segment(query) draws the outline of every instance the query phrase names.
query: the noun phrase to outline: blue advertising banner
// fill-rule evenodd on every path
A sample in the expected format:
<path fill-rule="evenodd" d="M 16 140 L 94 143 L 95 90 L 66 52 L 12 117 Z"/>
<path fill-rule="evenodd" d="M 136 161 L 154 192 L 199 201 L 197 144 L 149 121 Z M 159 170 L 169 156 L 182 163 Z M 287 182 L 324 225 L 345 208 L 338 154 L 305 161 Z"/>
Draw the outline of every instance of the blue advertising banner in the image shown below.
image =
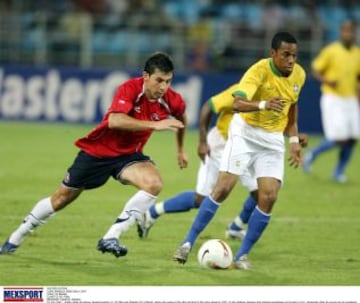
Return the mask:
<path fill-rule="evenodd" d="M 116 87 L 131 77 L 140 76 L 141 72 L 117 70 L 86 70 L 71 68 L 37 68 L 24 66 L 16 67 L 0 67 L 0 119 L 9 120 L 42 121 L 52 122 L 93 123 L 100 121 L 111 102 Z M 175 90 L 182 94 L 187 103 L 187 114 L 190 127 L 196 127 L 198 123 L 199 110 L 202 104 L 210 97 L 239 80 L 241 74 L 223 74 L 219 73 L 203 74 L 182 73 L 176 74 L 172 85 Z M 299 103 L 300 113 L 299 127 L 302 132 L 317 133 L 321 132 L 319 105 L 319 86 L 315 81 L 308 80 L 302 92 Z"/>

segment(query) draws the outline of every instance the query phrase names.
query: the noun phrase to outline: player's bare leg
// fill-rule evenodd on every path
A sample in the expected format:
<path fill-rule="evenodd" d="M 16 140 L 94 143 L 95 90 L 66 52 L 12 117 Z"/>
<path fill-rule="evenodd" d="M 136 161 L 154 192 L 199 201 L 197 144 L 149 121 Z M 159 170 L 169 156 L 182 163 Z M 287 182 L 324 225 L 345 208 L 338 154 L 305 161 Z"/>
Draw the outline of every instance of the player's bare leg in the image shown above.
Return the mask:
<path fill-rule="evenodd" d="M 121 234 L 127 230 L 136 222 L 143 224 L 145 212 L 151 205 L 155 203 L 158 194 L 162 188 L 162 181 L 159 173 L 155 166 L 149 161 L 147 162 L 137 162 L 127 167 L 121 174 L 119 177 L 122 183 L 131 184 L 140 190 L 128 200 L 118 217 L 103 237 L 98 244 L 98 249 L 104 253 L 109 252 L 113 254 L 117 257 L 127 255 L 127 248 L 118 244 L 118 240 Z"/>

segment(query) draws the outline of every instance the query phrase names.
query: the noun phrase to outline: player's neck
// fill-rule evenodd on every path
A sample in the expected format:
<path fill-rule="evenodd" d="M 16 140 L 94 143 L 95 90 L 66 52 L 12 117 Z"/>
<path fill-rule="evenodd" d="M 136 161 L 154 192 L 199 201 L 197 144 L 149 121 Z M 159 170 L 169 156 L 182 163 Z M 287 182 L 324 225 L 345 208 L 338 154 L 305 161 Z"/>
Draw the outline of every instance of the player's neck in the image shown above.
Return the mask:
<path fill-rule="evenodd" d="M 348 49 L 352 49 L 350 48 L 354 45 L 352 44 L 354 43 L 350 42 L 341 41 L 341 45 L 342 44 L 344 48 Z"/>

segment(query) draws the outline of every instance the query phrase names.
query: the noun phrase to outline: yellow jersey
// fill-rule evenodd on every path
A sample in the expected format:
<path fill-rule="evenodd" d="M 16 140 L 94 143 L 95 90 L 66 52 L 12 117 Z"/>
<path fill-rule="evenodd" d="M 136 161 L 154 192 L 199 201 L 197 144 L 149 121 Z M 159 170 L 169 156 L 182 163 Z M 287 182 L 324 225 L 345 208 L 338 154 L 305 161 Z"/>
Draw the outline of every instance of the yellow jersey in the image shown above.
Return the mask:
<path fill-rule="evenodd" d="M 213 112 L 219 115 L 216 121 L 216 126 L 223 137 L 227 140 L 228 134 L 228 128 L 232 117 L 234 113 L 232 107 L 234 98 L 233 93 L 237 86 L 237 84 L 235 84 L 216 95 L 210 98 L 209 104 Z"/>
<path fill-rule="evenodd" d="M 330 93 L 344 97 L 350 97 L 356 95 L 357 78 L 360 73 L 360 49 L 356 45 L 348 49 L 340 42 L 334 42 L 323 48 L 316 58 L 312 61 L 312 68 L 317 71 L 322 73 L 325 79 L 330 80 L 337 81 L 337 86 L 333 88 L 325 84 L 321 86 L 322 93 Z"/>
<path fill-rule="evenodd" d="M 306 77 L 305 71 L 299 64 L 295 64 L 292 73 L 287 77 L 282 76 L 280 72 L 275 66 L 271 58 L 268 58 L 260 60 L 249 68 L 241 79 L 232 95 L 238 95 L 244 97 L 250 101 L 255 101 L 268 100 L 274 97 L 284 97 L 284 109 L 280 112 L 265 110 L 239 113 L 246 122 L 250 125 L 263 128 L 269 131 L 283 132 L 288 124 L 288 113 L 291 105 L 297 102 L 299 97 L 300 91 L 304 84 Z"/>

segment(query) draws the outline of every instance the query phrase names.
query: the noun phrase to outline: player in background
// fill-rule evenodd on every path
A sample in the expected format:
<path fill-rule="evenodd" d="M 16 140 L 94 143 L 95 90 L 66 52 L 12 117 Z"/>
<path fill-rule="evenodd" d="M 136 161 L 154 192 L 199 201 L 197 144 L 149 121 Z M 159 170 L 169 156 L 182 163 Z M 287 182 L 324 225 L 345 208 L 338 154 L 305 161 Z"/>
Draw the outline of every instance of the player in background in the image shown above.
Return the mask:
<path fill-rule="evenodd" d="M 153 132 L 167 130 L 176 131 L 178 153 L 177 158 L 180 168 L 186 167 L 188 160 L 183 148 L 186 127 L 185 103 L 182 97 L 169 87 L 173 78 L 174 68 L 172 60 L 167 54 L 158 52 L 153 54 L 146 60 L 142 76 L 128 80 L 117 88 L 113 101 L 103 119 L 87 136 L 77 140 L 75 144 L 80 150 L 68 171 L 61 184 L 52 195 L 39 201 L 0 249 L 0 254 L 14 253 L 23 240 L 25 236 L 44 223 L 53 215 L 71 203 L 85 190 L 97 188 L 105 184 L 110 177 L 124 184 L 130 184 L 139 190 L 128 200 L 119 216 L 103 237 L 98 242 L 97 249 L 104 253 L 111 253 L 117 257 L 127 255 L 127 248 L 119 244 L 119 236 L 138 220 L 156 199 L 163 186 L 159 172 L 151 158 L 142 152 L 145 145 Z M 169 115 L 176 119 L 168 119 Z"/>
<path fill-rule="evenodd" d="M 228 137 L 220 167 L 220 173 L 212 193 L 203 201 L 187 235 L 173 255 L 174 260 L 180 263 L 185 263 L 198 236 L 211 221 L 220 205 L 227 197 L 240 177 L 250 175 L 256 179 L 258 187 L 257 204 L 250 217 L 246 234 L 239 249 L 234 258 L 234 267 L 247 270 L 251 267 L 247 256 L 264 231 L 269 222 L 273 206 L 277 198 L 278 192 L 283 182 L 285 149 L 284 131 L 290 136 L 289 141 L 290 152 L 289 159 L 290 166 L 298 167 L 302 161 L 297 122 L 298 118 L 298 110 L 297 101 L 306 76 L 302 67 L 296 63 L 298 49 L 296 39 L 289 32 L 280 32 L 274 35 L 271 45 L 271 57 L 260 60 L 249 68 L 241 79 L 236 89 L 233 93 L 234 97 L 233 110 L 238 113 L 234 114 L 229 127 Z"/>
<path fill-rule="evenodd" d="M 159 217 L 165 213 L 173 213 L 186 212 L 199 207 L 204 198 L 210 194 L 214 187 L 219 174 L 219 169 L 221 160 L 228 134 L 228 127 L 233 114 L 233 93 L 237 87 L 237 83 L 217 94 L 213 96 L 206 102 L 202 106 L 200 111 L 199 126 L 199 130 L 198 155 L 201 161 L 197 176 L 196 191 L 186 191 L 182 192 L 177 195 L 166 200 L 152 205 L 146 213 L 144 222 L 138 222 L 138 233 L 140 238 L 147 238 L 150 229 Z M 249 195 L 246 199 L 240 212 L 235 218 L 227 227 L 225 233 L 225 237 L 238 240 L 242 240 L 245 235 L 245 230 L 244 225 L 248 223 L 249 218 L 256 205 L 257 197 L 257 180 L 249 175 L 243 178 L 243 185 L 249 190 Z M 306 134 L 299 134 L 301 145 L 305 147 L 308 139 Z M 214 126 L 209 130 L 210 123 L 214 115 L 218 115 Z"/>
<path fill-rule="evenodd" d="M 336 182 L 343 183 L 347 181 L 345 170 L 351 158 L 356 143 L 360 135 L 360 114 L 359 103 L 357 99 L 357 88 L 360 78 L 360 49 L 355 44 L 355 31 L 356 27 L 354 22 L 348 20 L 341 24 L 340 33 L 340 41 L 336 41 L 324 47 L 312 63 L 313 75 L 321 84 L 321 89 L 322 93 L 320 101 L 322 124 L 324 132 L 325 138 L 317 147 L 311 150 L 305 155 L 303 168 L 305 172 L 310 172 L 314 160 L 321 154 L 335 147 L 339 147 L 339 155 L 337 164 L 333 172 L 333 178 Z"/>

